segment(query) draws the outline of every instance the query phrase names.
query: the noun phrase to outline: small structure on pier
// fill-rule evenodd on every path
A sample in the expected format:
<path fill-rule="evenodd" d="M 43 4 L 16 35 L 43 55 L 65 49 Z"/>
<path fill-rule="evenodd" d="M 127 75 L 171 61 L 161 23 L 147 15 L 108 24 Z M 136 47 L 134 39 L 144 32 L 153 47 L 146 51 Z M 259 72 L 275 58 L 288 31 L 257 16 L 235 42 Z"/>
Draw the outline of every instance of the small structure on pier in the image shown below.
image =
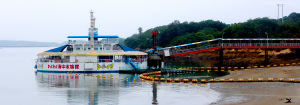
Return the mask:
<path fill-rule="evenodd" d="M 153 31 L 151 32 L 153 41 L 152 46 L 153 44 L 152 49 L 154 50 L 149 51 L 148 54 L 148 67 L 151 69 L 161 69 L 163 65 L 164 62 L 163 61 L 164 55 L 159 53 L 158 51 L 159 51 L 157 47 L 157 37 L 159 33 L 158 31 Z"/>

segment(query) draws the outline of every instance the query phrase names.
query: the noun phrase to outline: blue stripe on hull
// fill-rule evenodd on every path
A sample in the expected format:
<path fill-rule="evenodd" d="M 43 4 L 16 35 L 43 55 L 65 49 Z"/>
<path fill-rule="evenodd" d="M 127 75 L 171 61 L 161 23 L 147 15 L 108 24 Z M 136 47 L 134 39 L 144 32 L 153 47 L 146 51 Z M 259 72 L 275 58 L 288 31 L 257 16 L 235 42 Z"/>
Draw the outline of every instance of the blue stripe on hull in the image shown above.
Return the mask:
<path fill-rule="evenodd" d="M 105 71 L 57 71 L 43 70 L 37 70 L 37 72 L 42 72 L 55 73 L 65 73 L 69 72 L 70 73 L 119 73 L 119 70 L 115 70 Z"/>

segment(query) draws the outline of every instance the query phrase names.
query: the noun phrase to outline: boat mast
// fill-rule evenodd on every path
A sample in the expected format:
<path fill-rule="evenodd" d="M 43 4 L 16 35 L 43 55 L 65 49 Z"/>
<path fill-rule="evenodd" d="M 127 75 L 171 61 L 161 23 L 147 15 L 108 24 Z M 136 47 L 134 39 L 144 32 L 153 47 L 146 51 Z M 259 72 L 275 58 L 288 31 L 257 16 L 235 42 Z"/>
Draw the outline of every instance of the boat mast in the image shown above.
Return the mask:
<path fill-rule="evenodd" d="M 90 12 L 91 16 L 91 22 L 90 35 L 90 49 L 91 53 L 94 53 L 94 30 L 95 22 L 95 18 L 93 16 L 93 11 Z"/>

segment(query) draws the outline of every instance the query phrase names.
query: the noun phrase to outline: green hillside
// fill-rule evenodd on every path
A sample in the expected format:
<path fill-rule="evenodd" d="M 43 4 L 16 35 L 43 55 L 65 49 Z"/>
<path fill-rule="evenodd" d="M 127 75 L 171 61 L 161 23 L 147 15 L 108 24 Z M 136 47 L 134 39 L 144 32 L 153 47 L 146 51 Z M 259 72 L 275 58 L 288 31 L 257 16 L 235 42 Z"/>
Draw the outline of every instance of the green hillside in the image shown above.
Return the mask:
<path fill-rule="evenodd" d="M 282 24 L 281 20 L 266 18 L 267 17 L 262 18 L 250 19 L 246 22 L 231 24 L 226 24 L 222 22 L 218 21 L 211 20 L 207 20 L 199 22 L 180 22 L 176 20 L 171 23 L 167 25 L 161 26 L 156 27 L 145 31 L 140 34 L 135 34 L 129 37 L 124 40 L 124 44 L 132 48 L 140 48 L 142 49 L 151 48 L 152 44 L 151 31 L 154 30 L 158 30 L 160 33 L 158 37 L 158 43 L 159 47 L 163 47 L 193 42 L 211 39 L 216 38 L 221 38 L 223 33 L 224 38 L 265 38 L 267 37 L 265 33 L 267 32 L 270 38 L 283 38 L 300 37 L 300 13 L 291 13 L 290 15 L 283 18 L 284 22 Z"/>

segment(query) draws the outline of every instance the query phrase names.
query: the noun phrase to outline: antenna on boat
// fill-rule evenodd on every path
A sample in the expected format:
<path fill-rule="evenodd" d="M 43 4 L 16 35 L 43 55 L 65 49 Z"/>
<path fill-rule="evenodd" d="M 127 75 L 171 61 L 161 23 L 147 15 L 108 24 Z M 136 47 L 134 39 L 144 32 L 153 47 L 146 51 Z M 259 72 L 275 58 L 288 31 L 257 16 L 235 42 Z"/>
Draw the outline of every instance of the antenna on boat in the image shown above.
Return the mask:
<path fill-rule="evenodd" d="M 90 13 L 91 17 L 89 18 L 91 18 L 91 22 L 90 33 L 90 49 L 91 53 L 94 53 L 94 32 L 95 22 L 95 18 L 93 16 L 93 12 L 91 9 Z"/>

